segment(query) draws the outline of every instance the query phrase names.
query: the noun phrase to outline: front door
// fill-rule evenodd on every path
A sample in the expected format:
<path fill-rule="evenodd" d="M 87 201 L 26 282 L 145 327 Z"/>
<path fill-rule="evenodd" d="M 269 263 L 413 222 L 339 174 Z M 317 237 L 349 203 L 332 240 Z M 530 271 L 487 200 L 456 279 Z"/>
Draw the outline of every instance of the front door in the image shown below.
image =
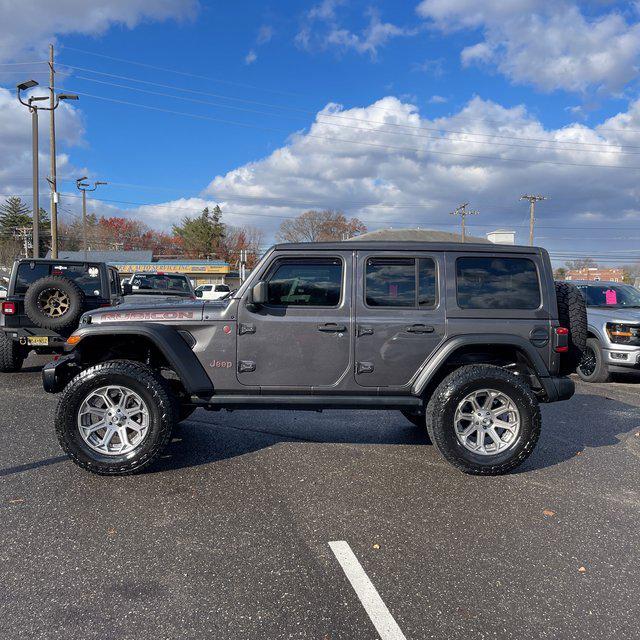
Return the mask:
<path fill-rule="evenodd" d="M 353 331 L 350 304 L 353 259 L 350 251 L 338 251 L 333 254 L 307 252 L 298 256 L 288 252 L 274 259 L 261 279 L 267 282 L 267 303 L 255 309 L 242 300 L 238 312 L 238 380 L 244 385 L 275 389 L 314 388 L 326 389 L 335 386 L 350 370 Z"/>
<path fill-rule="evenodd" d="M 357 385 L 368 387 L 406 387 L 423 363 L 434 351 L 445 335 L 445 306 L 440 296 L 444 275 L 444 266 L 441 255 L 422 252 L 396 254 L 382 251 L 374 252 L 358 252 L 357 269 L 355 373 Z"/>

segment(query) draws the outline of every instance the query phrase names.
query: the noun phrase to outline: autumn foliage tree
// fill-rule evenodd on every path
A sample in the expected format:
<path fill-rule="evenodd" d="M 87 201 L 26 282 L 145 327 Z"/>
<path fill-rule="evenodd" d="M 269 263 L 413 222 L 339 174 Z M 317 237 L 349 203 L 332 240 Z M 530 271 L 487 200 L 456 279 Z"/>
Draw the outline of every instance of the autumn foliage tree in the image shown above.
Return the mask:
<path fill-rule="evenodd" d="M 295 218 L 282 221 L 276 236 L 278 240 L 285 242 L 308 242 L 341 240 L 353 237 L 367 231 L 365 224 L 357 218 L 346 218 L 343 212 L 334 210 L 311 210 L 303 213 Z"/>

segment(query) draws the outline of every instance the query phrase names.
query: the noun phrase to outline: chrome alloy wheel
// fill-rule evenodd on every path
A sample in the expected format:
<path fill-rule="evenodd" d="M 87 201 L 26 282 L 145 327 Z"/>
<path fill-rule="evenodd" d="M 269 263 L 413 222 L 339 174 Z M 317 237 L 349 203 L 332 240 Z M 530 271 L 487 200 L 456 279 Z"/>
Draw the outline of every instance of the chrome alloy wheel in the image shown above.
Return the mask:
<path fill-rule="evenodd" d="M 468 394 L 457 406 L 454 419 L 454 426 L 457 439 L 467 450 L 480 455 L 489 456 L 501 453 L 513 445 L 518 438 L 521 424 L 520 414 L 514 401 L 504 393 L 493 389 L 481 389 Z"/>
<path fill-rule="evenodd" d="M 147 435 L 150 423 L 150 413 L 148 407 L 139 395 L 126 387 L 118 386 L 105 386 L 91 392 L 84 400 L 78 413 L 77 425 L 82 438 L 90 448 L 104 455 L 121 455 L 131 452 L 140 445 Z"/>
<path fill-rule="evenodd" d="M 55 288 L 50 288 L 42 291 L 39 295 L 37 301 L 38 306 L 43 313 L 52 318 L 57 318 L 67 313 L 70 307 L 70 301 L 69 297 L 65 292 Z"/>

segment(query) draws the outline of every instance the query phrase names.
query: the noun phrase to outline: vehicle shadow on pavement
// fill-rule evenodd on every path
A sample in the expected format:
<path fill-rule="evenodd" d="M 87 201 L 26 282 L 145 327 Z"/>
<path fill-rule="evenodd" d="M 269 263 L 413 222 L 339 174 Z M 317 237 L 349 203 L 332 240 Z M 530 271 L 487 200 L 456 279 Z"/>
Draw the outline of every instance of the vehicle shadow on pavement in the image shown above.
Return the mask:
<path fill-rule="evenodd" d="M 426 431 L 410 425 L 399 412 L 351 411 L 328 411 L 323 414 L 299 412 L 257 411 L 239 411 L 210 414 L 200 411 L 180 425 L 177 438 L 171 443 L 161 461 L 147 471 L 150 473 L 203 465 L 256 452 L 279 443 L 294 442 L 304 443 L 425 446 L 429 444 Z M 622 445 L 629 432 L 637 431 L 640 426 L 640 409 L 635 406 L 601 396 L 579 393 L 571 401 L 544 406 L 542 435 L 535 453 L 516 471 L 520 473 L 557 465 L 569 460 L 587 449 Z M 429 455 L 438 455 L 432 448 L 428 447 Z"/>
<path fill-rule="evenodd" d="M 562 463 L 582 453 L 586 450 L 602 447 L 624 446 L 629 437 L 640 429 L 640 408 L 603 395 L 578 392 L 570 401 L 543 406 L 543 423 L 541 437 L 537 447 L 533 454 L 515 473 L 520 473 L 552 466 Z M 640 451 L 640 438 L 636 438 L 638 445 Z"/>

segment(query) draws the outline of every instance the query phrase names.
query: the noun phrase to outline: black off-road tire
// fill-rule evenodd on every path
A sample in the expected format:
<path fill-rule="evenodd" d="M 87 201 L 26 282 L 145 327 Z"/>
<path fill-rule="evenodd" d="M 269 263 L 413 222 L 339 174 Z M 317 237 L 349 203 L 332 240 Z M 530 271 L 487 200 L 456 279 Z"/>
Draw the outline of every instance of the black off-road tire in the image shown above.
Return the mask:
<path fill-rule="evenodd" d="M 18 343 L 4 334 L 4 332 L 0 332 L 0 372 L 5 373 L 16 372 L 20 370 L 27 355 L 27 351 Z"/>
<path fill-rule="evenodd" d="M 568 352 L 561 354 L 560 375 L 567 375 L 575 372 L 582 358 L 586 348 L 588 331 L 586 306 L 583 296 L 575 285 L 567 282 L 556 282 L 555 285 L 559 319 L 560 325 L 569 330 L 568 340 L 569 348 Z"/>
<path fill-rule="evenodd" d="M 55 422 L 57 437 L 62 448 L 76 464 L 86 470 L 100 475 L 121 476 L 139 472 L 159 457 L 169 442 L 176 419 L 175 404 L 169 387 L 164 379 L 150 368 L 142 363 L 125 360 L 112 360 L 92 366 L 79 374 L 66 386 L 58 405 Z M 139 395 L 149 410 L 149 430 L 145 438 L 134 450 L 122 455 L 110 455 L 102 454 L 90 448 L 81 436 L 77 423 L 77 414 L 85 398 L 94 390 L 107 385 L 118 385 L 130 389 Z"/>
<path fill-rule="evenodd" d="M 435 390 L 427 405 L 426 425 L 433 444 L 446 460 L 465 473 L 476 475 L 501 475 L 512 471 L 526 460 L 534 449 L 539 438 L 541 426 L 541 417 L 537 399 L 529 387 L 517 376 L 497 366 L 480 364 L 460 367 L 446 377 Z M 471 452 L 460 443 L 455 433 L 454 418 L 457 406 L 468 394 L 480 389 L 493 389 L 507 395 L 517 406 L 521 421 L 519 434 L 511 446 L 502 452 L 487 456 Z"/>
<path fill-rule="evenodd" d="M 605 383 L 610 381 L 611 375 L 604 360 L 600 344 L 598 340 L 590 337 L 587 341 L 587 346 L 582 360 L 579 364 L 576 371 L 581 380 L 590 383 Z"/>
<path fill-rule="evenodd" d="M 25 312 L 29 318 L 36 326 L 46 329 L 57 331 L 61 331 L 77 325 L 78 320 L 84 309 L 84 294 L 81 288 L 72 280 L 63 276 L 50 276 L 39 279 L 29 286 L 25 295 L 24 302 Z M 68 301 L 68 309 L 60 316 L 53 316 L 46 312 L 42 306 L 43 298 L 49 290 L 58 291 L 65 295 Z"/>

